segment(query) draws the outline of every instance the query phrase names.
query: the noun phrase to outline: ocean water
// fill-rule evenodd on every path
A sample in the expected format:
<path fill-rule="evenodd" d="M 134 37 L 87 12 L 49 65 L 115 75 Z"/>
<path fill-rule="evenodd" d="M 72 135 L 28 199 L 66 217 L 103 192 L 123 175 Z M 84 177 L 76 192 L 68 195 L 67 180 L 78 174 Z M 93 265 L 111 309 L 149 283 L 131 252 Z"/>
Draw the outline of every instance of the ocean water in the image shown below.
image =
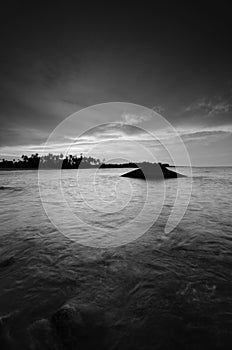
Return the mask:
<path fill-rule="evenodd" d="M 193 168 L 191 197 L 187 209 L 178 225 L 170 232 L 165 232 L 165 226 L 172 211 L 177 192 L 177 180 L 153 181 L 147 186 L 146 181 L 119 177 L 126 169 L 104 169 L 95 174 L 94 170 L 80 170 L 78 177 L 76 170 L 63 170 L 61 179 L 57 170 L 43 170 L 38 186 L 38 171 L 0 171 L 0 217 L 1 221 L 0 246 L 0 349 L 187 349 L 230 349 L 232 340 L 232 219 L 231 215 L 232 177 L 232 168 Z M 188 199 L 186 195 L 189 189 L 189 178 L 181 178 L 181 187 L 177 209 Z M 188 174 L 188 168 L 178 168 L 179 173 Z M 178 209 L 173 215 L 179 215 Z"/>

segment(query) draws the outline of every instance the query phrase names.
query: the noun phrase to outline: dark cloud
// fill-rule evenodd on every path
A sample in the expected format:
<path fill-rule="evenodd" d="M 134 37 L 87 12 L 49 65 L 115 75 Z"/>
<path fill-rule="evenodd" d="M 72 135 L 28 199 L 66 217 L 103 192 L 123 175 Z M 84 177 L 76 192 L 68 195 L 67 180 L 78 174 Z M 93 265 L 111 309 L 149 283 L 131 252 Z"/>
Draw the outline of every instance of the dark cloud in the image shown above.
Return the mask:
<path fill-rule="evenodd" d="M 222 97 L 215 97 L 212 99 L 202 98 L 197 100 L 188 106 L 181 112 L 181 116 L 186 118 L 186 124 L 193 125 L 197 125 L 201 127 L 214 127 L 219 126 L 224 127 L 232 125 L 232 94 L 231 97 L 226 98 Z"/>

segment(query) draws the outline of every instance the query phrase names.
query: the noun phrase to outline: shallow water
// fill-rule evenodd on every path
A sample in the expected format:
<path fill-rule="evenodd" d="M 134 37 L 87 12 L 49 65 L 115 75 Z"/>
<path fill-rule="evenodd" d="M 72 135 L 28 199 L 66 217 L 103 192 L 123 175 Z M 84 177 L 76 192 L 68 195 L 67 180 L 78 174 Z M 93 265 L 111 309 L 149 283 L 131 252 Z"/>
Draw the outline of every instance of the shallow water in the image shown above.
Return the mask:
<path fill-rule="evenodd" d="M 232 339 L 232 235 L 231 200 L 232 168 L 193 168 L 193 185 L 191 198 L 187 211 L 178 226 L 169 234 L 164 234 L 164 227 L 172 209 L 176 194 L 176 179 L 166 181 L 166 195 L 162 207 L 164 182 L 152 183 L 152 193 L 143 220 L 137 220 L 135 229 L 129 232 L 122 229 L 136 217 L 143 208 L 147 190 L 146 181 L 120 178 L 125 169 L 103 169 L 94 180 L 96 185 L 93 189 L 93 170 L 81 170 L 81 180 L 76 180 L 77 173 L 71 169 L 62 171 L 62 200 L 58 193 L 57 170 L 44 171 L 42 179 L 43 198 L 45 209 L 52 209 L 53 220 L 66 230 L 64 235 L 53 225 L 45 212 L 41 202 L 37 171 L 0 171 L 0 215 L 1 221 L 0 254 L 0 333 L 2 347 L 40 349 L 136 349 L 229 349 Z M 121 226 L 123 233 L 117 247 L 93 248 L 103 241 L 108 243 L 117 238 L 115 233 Z M 79 220 L 73 220 L 62 208 L 64 201 Z M 144 226 L 143 221 L 152 226 L 144 234 L 138 237 Z M 182 194 L 184 198 L 187 180 L 182 178 Z M 187 168 L 177 169 L 185 175 Z"/>

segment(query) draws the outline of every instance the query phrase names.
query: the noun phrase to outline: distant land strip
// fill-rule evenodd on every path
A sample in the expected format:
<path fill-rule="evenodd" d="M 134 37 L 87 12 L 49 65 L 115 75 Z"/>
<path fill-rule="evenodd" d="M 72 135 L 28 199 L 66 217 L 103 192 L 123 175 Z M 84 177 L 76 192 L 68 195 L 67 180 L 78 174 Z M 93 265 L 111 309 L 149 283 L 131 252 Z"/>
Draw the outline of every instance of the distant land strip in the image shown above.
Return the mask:
<path fill-rule="evenodd" d="M 74 169 L 107 168 L 137 168 L 144 165 L 153 163 L 147 162 L 142 162 L 134 163 L 136 162 L 120 163 L 107 163 L 103 160 L 97 159 L 90 156 L 88 157 L 82 156 L 82 154 L 78 157 L 75 155 L 69 155 L 64 157 L 63 154 L 57 155 L 49 154 L 41 157 L 36 153 L 30 156 L 22 155 L 21 159 L 15 160 L 16 159 L 11 160 L 1 159 L 0 162 L 0 170 L 15 170 L 13 169 L 22 170 L 28 170 L 41 168 L 42 169 Z M 166 163 L 161 165 L 167 167 L 170 165 Z"/>

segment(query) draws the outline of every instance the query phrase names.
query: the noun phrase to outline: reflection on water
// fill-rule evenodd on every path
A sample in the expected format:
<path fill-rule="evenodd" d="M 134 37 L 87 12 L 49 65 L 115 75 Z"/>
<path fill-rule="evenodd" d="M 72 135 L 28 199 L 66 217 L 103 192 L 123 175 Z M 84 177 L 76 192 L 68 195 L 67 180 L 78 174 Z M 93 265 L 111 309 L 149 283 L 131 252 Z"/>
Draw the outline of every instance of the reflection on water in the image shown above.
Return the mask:
<path fill-rule="evenodd" d="M 37 173 L 33 171 L 1 171 L 0 176 L 1 235 L 0 240 L 0 342 L 2 347 L 30 349 L 206 349 L 228 349 L 232 340 L 232 275 L 231 200 L 232 168 L 194 168 L 193 173 L 193 192 L 187 212 L 178 227 L 168 235 L 164 233 L 164 227 L 174 202 L 176 193 L 175 180 L 167 180 L 165 202 L 158 219 L 144 235 L 131 243 L 116 248 L 96 249 L 73 242 L 58 232 L 47 217 L 41 204 L 37 182 Z M 75 214 L 80 218 L 78 227 L 66 217 L 62 216 L 62 205 L 57 198 L 56 170 L 46 171 L 45 187 L 48 201 L 54 208 L 55 213 L 72 234 L 91 239 L 95 226 L 107 230 L 108 235 L 114 235 L 117 228 L 130 222 L 141 211 L 146 195 L 146 182 L 118 177 L 120 170 L 105 169 L 96 179 L 95 191 L 105 204 L 99 208 L 92 184 L 90 170 L 82 170 L 85 181 L 76 182 L 76 171 L 63 171 L 62 177 L 64 198 Z M 151 216 L 158 212 L 162 203 L 162 185 L 154 182 L 152 205 L 144 220 L 152 220 Z M 79 195 L 79 189 L 85 199 L 85 204 Z"/>

